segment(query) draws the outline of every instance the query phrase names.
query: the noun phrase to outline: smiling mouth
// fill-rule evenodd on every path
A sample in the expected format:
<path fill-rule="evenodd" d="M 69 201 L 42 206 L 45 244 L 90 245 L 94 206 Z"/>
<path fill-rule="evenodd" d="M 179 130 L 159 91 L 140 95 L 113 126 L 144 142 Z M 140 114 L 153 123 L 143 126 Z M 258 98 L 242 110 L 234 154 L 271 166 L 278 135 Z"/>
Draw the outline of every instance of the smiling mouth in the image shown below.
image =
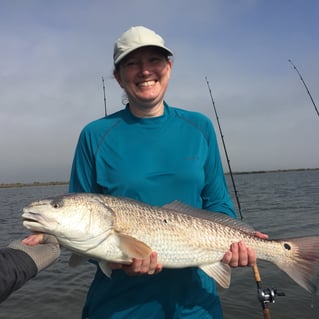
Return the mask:
<path fill-rule="evenodd" d="M 150 81 L 148 81 L 142 82 L 137 85 L 140 87 L 150 87 L 155 85 L 156 81 L 154 80 Z"/>

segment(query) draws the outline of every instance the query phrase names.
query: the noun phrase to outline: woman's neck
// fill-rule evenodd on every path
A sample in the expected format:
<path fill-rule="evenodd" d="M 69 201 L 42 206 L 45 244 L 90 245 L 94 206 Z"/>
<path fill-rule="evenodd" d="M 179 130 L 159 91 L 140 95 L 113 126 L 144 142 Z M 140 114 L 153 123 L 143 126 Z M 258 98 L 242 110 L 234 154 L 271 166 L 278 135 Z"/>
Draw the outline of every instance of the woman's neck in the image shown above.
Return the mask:
<path fill-rule="evenodd" d="M 132 114 L 136 117 L 141 118 L 145 118 L 158 117 L 163 115 L 164 113 L 164 102 L 162 101 L 163 102 L 157 104 L 153 106 L 147 105 L 138 105 L 133 103 L 129 103 L 129 108 Z"/>

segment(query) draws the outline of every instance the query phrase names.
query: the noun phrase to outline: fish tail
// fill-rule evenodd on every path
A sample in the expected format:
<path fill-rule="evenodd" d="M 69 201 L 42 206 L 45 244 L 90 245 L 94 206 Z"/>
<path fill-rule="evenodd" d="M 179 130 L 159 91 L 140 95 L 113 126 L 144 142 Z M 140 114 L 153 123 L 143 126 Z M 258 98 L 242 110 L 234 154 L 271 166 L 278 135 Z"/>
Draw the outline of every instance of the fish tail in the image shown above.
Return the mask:
<path fill-rule="evenodd" d="M 277 266 L 285 272 L 297 283 L 302 287 L 308 291 L 313 294 L 319 294 L 318 283 L 316 281 L 318 273 L 319 259 L 319 236 L 313 236 L 309 237 L 292 238 L 285 240 L 280 241 L 284 250 L 284 254 L 289 258 L 280 258 L 280 260 L 276 262 Z"/>

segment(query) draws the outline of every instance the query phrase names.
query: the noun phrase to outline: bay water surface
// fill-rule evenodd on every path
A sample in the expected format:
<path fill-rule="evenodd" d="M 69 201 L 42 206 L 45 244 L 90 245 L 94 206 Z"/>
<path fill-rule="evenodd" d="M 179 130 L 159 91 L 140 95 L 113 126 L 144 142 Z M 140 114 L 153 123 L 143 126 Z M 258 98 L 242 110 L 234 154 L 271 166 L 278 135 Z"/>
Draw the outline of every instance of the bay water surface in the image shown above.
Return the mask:
<path fill-rule="evenodd" d="M 249 224 L 258 230 L 268 234 L 271 239 L 315 235 L 319 235 L 319 170 L 272 172 L 234 175 L 245 223 Z M 41 319 L 76 319 L 80 317 L 87 290 L 95 272 L 95 266 L 89 263 L 85 263 L 75 268 L 70 268 L 67 263 L 70 256 L 70 251 L 62 249 L 61 256 L 57 262 L 10 296 L 7 300 L 0 304 L 0 319 L 36 318 Z M 269 305 L 272 319 L 286 319 L 290 318 L 311 319 L 319 317 L 319 296 L 313 296 L 297 285 L 284 273 L 275 266 L 267 262 L 259 261 L 258 265 L 264 288 L 274 288 L 284 292 L 286 296 L 278 296 L 275 303 Z M 67 193 L 67 185 L 57 185 L 55 186 L 38 186 L 7 188 L 0 188 L 0 246 L 5 248 L 12 240 L 26 237 L 29 233 L 22 225 L 21 212 L 23 207 L 34 200 Z M 261 306 L 257 298 L 257 289 L 251 267 L 233 269 L 230 289 L 219 289 L 224 311 L 224 318 L 251 319 L 263 318 Z M 228 175 L 229 193 L 234 192 Z M 233 195 L 235 205 L 236 201 Z"/>

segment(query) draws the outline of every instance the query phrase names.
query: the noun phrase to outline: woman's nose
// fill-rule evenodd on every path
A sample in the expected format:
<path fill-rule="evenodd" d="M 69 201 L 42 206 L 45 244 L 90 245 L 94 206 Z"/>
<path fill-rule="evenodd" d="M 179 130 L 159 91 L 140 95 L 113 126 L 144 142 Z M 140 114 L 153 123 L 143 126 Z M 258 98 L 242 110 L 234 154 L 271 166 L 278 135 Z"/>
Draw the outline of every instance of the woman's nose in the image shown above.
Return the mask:
<path fill-rule="evenodd" d="M 139 71 L 143 74 L 147 74 L 151 73 L 151 67 L 149 63 L 142 61 L 139 64 Z"/>

